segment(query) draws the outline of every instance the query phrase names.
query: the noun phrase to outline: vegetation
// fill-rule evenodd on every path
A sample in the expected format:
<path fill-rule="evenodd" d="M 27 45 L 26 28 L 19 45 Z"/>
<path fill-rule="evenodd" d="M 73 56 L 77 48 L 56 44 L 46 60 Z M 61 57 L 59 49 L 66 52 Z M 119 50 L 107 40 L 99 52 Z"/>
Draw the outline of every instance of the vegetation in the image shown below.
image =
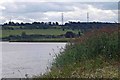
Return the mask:
<path fill-rule="evenodd" d="M 10 42 L 66 42 L 73 41 L 75 38 L 70 39 L 72 38 L 54 38 L 48 39 L 50 38 L 46 39 L 37 39 L 29 40 L 31 39 L 26 40 L 28 39 L 25 40 L 21 39 L 23 40 L 18 39 L 20 40 L 10 40 Z"/>
<path fill-rule="evenodd" d="M 118 29 L 116 28 L 101 28 L 103 29 L 99 29 L 93 30 L 90 32 L 85 33 L 83 37 L 82 35 L 81 37 L 76 39 L 71 43 L 68 44 L 63 52 L 60 52 L 60 54 L 56 55 L 56 59 L 54 61 L 52 66 L 50 70 L 51 71 L 44 74 L 45 75 L 35 76 L 35 79 L 46 78 L 118 78 L 119 74 L 118 69 L 120 64 L 119 60 L 120 52 L 118 45 L 119 44 L 118 35 Z"/>
<path fill-rule="evenodd" d="M 61 29 L 35 29 L 29 30 L 31 29 L 27 30 L 29 29 L 25 30 L 25 29 L 23 30 L 3 30 L 2 33 L 3 33 L 2 36 L 1 35 L 3 41 L 10 41 L 25 42 L 23 41 L 27 42 L 25 41 L 32 42 L 36 42 L 34 41 L 39 42 L 44 42 L 42 41 L 47 42 L 45 41 L 49 42 L 47 41 L 52 42 L 66 42 L 70 40 L 72 38 L 79 37 L 79 34 L 83 34 L 80 32 L 82 31 L 76 30 L 65 29 L 64 31 Z M 70 31 L 72 34 L 69 34 Z M 70 39 L 65 39 L 68 38 Z M 69 37 L 70 36 L 72 37 Z"/>
<path fill-rule="evenodd" d="M 72 30 L 77 29 L 85 29 L 83 30 L 95 28 L 100 28 L 104 26 L 116 26 L 117 23 L 110 23 L 96 22 L 88 22 L 90 23 L 82 22 L 70 22 L 66 23 L 63 25 L 61 25 L 57 22 L 40 22 L 26 23 L 20 23 L 8 22 L 10 23 L 5 23 L 2 25 L 2 29 L 4 30 L 8 30 L 23 29 L 64 29 L 62 30 L 67 29 L 74 29 Z"/>
<path fill-rule="evenodd" d="M 22 33 L 23 32 L 24 32 L 28 35 L 35 34 L 48 35 L 57 35 L 64 34 L 68 31 L 71 31 L 75 33 L 78 33 L 79 30 L 74 30 L 74 31 L 70 29 L 66 29 L 64 32 L 62 29 L 25 29 L 21 30 L 2 30 L 2 34 L 3 32 L 2 37 L 7 37 L 11 35 L 21 35 Z"/>
<path fill-rule="evenodd" d="M 56 41 L 55 39 L 58 38 L 60 38 L 61 41 L 65 41 L 64 38 L 76 38 L 80 37 L 83 33 L 93 29 L 99 29 L 103 27 L 103 26 L 108 27 L 109 25 L 109 27 L 113 26 L 111 27 L 115 27 L 119 24 L 117 23 L 110 23 L 94 22 L 88 22 L 90 23 L 82 22 L 70 22 L 66 23 L 63 25 L 61 25 L 57 22 L 41 22 L 25 23 L 18 23 L 10 22 L 8 23 L 4 23 L 2 26 L 2 35 L 0 35 L 0 40 L 5 41 L 31 41 L 31 42 L 36 40 L 37 41 L 39 40 L 40 42 L 44 40 L 41 39 L 44 39 L 46 41 L 50 41 L 51 43 L 51 40 Z M 26 34 L 24 35 L 23 36 L 23 31 Z"/>

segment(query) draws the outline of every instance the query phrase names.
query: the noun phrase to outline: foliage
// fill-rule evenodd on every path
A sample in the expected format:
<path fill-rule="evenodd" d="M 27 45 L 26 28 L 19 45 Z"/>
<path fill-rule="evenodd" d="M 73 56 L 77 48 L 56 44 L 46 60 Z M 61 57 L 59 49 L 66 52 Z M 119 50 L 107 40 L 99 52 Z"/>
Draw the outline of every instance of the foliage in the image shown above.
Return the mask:
<path fill-rule="evenodd" d="M 75 35 L 72 31 L 68 31 L 65 33 L 65 37 L 68 38 L 74 38 L 75 36 Z"/>
<path fill-rule="evenodd" d="M 87 60 L 96 58 L 100 56 L 106 57 L 104 58 L 110 60 L 108 59 L 112 59 L 117 60 L 119 57 L 120 56 L 118 46 L 118 34 L 117 30 L 113 29 L 116 30 L 112 32 L 112 33 L 108 31 L 109 32 L 106 32 L 102 31 L 104 29 L 101 29 L 101 31 L 99 31 L 96 30 L 96 32 L 90 33 L 89 32 L 89 36 L 87 32 L 83 37 L 82 37 L 76 40 L 74 40 L 76 41 L 67 46 L 64 52 L 58 55 L 56 59 L 54 64 L 61 66 L 66 65 L 73 62 L 77 62 L 79 61 L 79 62 L 87 59 Z M 82 42 L 80 41 L 83 40 Z"/>
<path fill-rule="evenodd" d="M 45 74 L 40 76 L 40 78 L 46 77 L 49 78 L 69 78 L 118 78 L 118 67 L 119 63 L 120 63 L 118 59 L 119 59 L 120 53 L 118 46 L 118 41 L 119 43 L 118 36 L 118 29 L 116 28 L 105 28 L 101 29 L 93 30 L 90 32 L 88 32 L 83 36 L 74 40 L 74 42 L 68 44 L 66 47 L 64 51 L 57 55 L 56 54 L 56 59 L 54 60 L 53 65 L 50 72 L 49 72 Z"/>
<path fill-rule="evenodd" d="M 84 22 L 70 22 L 66 23 L 63 25 L 61 25 L 57 22 L 40 22 L 26 23 L 20 23 L 8 22 L 10 23 L 5 23 L 2 25 L 2 29 L 4 30 L 8 30 L 23 29 L 55 29 L 56 27 L 54 26 L 59 26 L 62 30 L 62 28 L 67 29 L 73 29 L 71 30 L 78 29 L 83 29 L 84 30 L 96 28 L 98 29 L 104 26 L 107 26 L 105 27 L 110 26 L 115 26 L 118 24 L 116 23 L 112 23 L 98 22 L 88 22 L 90 23 Z"/>

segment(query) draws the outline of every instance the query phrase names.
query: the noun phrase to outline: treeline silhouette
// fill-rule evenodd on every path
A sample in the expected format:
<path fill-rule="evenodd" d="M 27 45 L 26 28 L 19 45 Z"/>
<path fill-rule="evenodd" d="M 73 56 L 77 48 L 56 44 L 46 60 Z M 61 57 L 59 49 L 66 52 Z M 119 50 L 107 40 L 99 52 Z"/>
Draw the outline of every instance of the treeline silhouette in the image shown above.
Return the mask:
<path fill-rule="evenodd" d="M 49 29 L 54 28 L 52 29 L 56 28 L 69 29 L 74 29 L 72 30 L 77 29 L 87 29 L 98 28 L 105 27 L 109 27 L 113 26 L 113 27 L 117 26 L 118 23 L 114 23 L 100 22 L 70 22 L 66 23 L 63 25 L 62 25 L 57 22 L 40 22 L 26 23 L 20 23 L 8 22 L 10 23 L 5 23 L 2 25 L 2 29 L 8 29 L 12 30 L 17 29 Z M 17 27 L 15 27 L 15 26 L 19 26 Z M 13 26 L 14 26 L 13 28 L 12 26 Z"/>
<path fill-rule="evenodd" d="M 5 29 L 13 29 L 15 28 L 9 26 L 20 26 L 16 29 L 45 29 L 49 28 L 53 26 L 58 26 L 60 24 L 57 22 L 40 22 L 26 23 L 20 23 L 8 22 L 10 23 L 6 23 L 2 25 L 2 28 Z"/>

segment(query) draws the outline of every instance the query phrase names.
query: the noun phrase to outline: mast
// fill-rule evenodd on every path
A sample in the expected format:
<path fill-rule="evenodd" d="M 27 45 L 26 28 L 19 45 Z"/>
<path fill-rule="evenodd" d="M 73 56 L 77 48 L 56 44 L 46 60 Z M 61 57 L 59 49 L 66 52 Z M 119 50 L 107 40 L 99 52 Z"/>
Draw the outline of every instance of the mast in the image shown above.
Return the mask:
<path fill-rule="evenodd" d="M 89 22 L 89 12 L 87 12 L 87 22 Z"/>
<path fill-rule="evenodd" d="M 62 13 L 61 17 L 62 25 L 64 24 L 64 14 Z"/>

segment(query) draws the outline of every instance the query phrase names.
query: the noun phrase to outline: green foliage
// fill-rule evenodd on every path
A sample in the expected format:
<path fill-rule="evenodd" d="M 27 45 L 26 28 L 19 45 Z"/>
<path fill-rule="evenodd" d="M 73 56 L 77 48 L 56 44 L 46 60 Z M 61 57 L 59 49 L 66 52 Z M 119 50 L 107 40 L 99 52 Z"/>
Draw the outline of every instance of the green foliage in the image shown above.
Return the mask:
<path fill-rule="evenodd" d="M 95 33 L 91 36 L 86 35 L 83 37 L 82 37 L 76 41 L 68 44 L 65 49 L 64 51 L 57 55 L 56 54 L 56 59 L 55 59 L 52 67 L 50 72 L 47 73 L 39 77 L 42 78 L 46 77 L 49 78 L 84 78 L 114 78 L 118 77 L 118 67 L 119 63 L 118 59 L 120 55 L 119 52 L 120 52 L 118 46 L 119 41 L 118 38 L 118 32 L 116 31 L 112 32 L 104 33 L 103 32 Z M 83 40 L 81 43 L 81 39 Z"/>
<path fill-rule="evenodd" d="M 96 35 L 92 36 L 85 41 L 83 42 L 85 43 L 78 43 L 76 44 L 72 43 L 75 45 L 68 45 L 64 52 L 63 53 L 58 55 L 56 59 L 54 64 L 61 66 L 66 65 L 73 62 L 78 62 L 79 60 L 79 62 L 88 59 L 86 60 L 91 59 L 93 59 L 98 57 L 101 56 L 105 57 L 107 59 L 112 59 L 117 60 L 119 56 L 118 41 L 118 35 L 116 31 L 115 33 L 108 35 L 110 34 L 102 33 L 97 36 Z"/>

